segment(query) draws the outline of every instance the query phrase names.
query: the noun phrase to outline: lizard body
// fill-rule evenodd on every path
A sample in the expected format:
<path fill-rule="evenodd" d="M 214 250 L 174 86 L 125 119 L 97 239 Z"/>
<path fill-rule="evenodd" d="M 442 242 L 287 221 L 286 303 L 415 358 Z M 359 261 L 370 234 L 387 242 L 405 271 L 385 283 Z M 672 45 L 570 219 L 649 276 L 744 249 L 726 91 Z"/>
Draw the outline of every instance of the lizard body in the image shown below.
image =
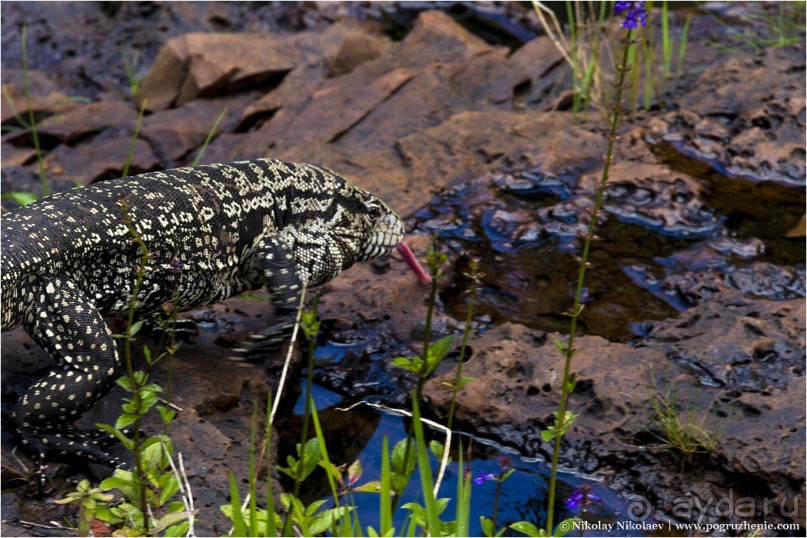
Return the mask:
<path fill-rule="evenodd" d="M 127 311 L 134 300 L 139 315 L 157 311 L 168 301 L 179 311 L 201 307 L 265 285 L 270 291 L 278 321 L 245 350 L 249 357 L 279 347 L 292 329 L 302 288 L 322 285 L 356 262 L 387 254 L 404 238 L 402 221 L 378 198 L 324 168 L 269 159 L 174 169 L 113 180 L 47 197 L 7 213 L 2 219 L 2 331 L 21 326 L 58 364 L 19 399 L 13 415 L 24 446 L 41 462 L 48 457 L 78 456 L 114 467 L 120 463 L 104 449 L 98 434 L 75 429 L 72 425 L 110 390 L 121 368 L 115 342 L 103 318 Z M 149 255 L 138 296 L 133 298 L 134 282 L 144 254 L 126 224 L 128 220 L 148 247 Z"/>

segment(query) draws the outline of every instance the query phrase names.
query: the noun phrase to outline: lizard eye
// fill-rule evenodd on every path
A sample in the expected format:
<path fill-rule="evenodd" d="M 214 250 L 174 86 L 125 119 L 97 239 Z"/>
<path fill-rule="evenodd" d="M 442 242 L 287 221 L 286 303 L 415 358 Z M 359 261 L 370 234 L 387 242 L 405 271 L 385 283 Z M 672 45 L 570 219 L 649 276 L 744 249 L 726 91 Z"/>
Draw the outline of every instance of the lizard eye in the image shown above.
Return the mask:
<path fill-rule="evenodd" d="M 381 215 L 381 209 L 377 206 L 373 205 L 369 205 L 368 208 L 368 214 L 370 218 L 374 220 L 380 217 Z"/>

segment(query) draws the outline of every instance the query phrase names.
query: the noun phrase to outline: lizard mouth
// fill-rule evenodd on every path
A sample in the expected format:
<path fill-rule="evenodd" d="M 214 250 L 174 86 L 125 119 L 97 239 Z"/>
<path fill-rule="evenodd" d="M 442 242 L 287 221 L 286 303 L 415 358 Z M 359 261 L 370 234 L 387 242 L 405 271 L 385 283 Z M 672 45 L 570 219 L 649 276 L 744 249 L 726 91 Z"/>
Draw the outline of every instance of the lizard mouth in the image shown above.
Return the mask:
<path fill-rule="evenodd" d="M 391 253 L 403 239 L 405 232 L 403 224 L 399 218 L 393 213 L 388 213 L 379 220 L 374 227 L 365 243 L 365 247 L 362 253 L 362 259 L 370 259 Z"/>

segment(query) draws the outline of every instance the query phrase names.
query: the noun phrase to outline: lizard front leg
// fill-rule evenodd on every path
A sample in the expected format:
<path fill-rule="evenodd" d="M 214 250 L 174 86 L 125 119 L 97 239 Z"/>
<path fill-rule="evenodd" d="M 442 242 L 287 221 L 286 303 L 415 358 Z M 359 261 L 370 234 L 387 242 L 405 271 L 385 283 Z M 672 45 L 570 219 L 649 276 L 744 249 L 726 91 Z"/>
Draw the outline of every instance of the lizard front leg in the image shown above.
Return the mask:
<path fill-rule="evenodd" d="M 24 446 L 31 452 L 37 463 L 41 481 L 45 477 L 40 473 L 45 457 L 62 458 L 74 456 L 113 467 L 119 466 L 122 462 L 103 450 L 111 438 L 96 432 L 78 430 L 72 424 L 90 410 L 94 404 L 110 391 L 120 368 L 120 362 L 113 338 L 100 313 L 83 290 L 71 279 L 57 275 L 38 278 L 33 289 L 34 301 L 32 310 L 24 324 L 25 331 L 57 361 L 57 365 L 44 377 L 30 388 L 17 403 L 13 415 Z"/>
<path fill-rule="evenodd" d="M 296 319 L 303 287 L 303 279 L 299 271 L 291 248 L 280 237 L 271 237 L 261 241 L 259 248 L 263 261 L 265 284 L 270 294 L 275 310 L 275 323 L 265 331 L 251 336 L 246 346 L 237 350 L 244 360 L 256 360 L 270 352 L 275 351 L 281 347 L 292 333 Z"/>

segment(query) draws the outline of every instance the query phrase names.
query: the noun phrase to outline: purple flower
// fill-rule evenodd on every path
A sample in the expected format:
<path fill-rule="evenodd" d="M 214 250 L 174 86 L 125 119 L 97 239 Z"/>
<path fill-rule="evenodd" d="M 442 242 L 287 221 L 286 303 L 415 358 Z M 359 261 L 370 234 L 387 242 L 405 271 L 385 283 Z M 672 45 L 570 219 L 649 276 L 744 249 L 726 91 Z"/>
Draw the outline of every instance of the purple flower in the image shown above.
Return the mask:
<path fill-rule="evenodd" d="M 582 484 L 570 497 L 566 499 L 565 504 L 569 510 L 574 510 L 578 508 L 583 507 L 591 503 L 602 502 L 601 498 L 591 492 L 591 487 L 587 484 Z"/>
<path fill-rule="evenodd" d="M 485 473 L 480 471 L 478 475 L 474 480 L 475 485 L 480 485 L 487 481 L 494 480 L 496 476 L 492 473 Z"/>
<path fill-rule="evenodd" d="M 641 26 L 646 26 L 647 11 L 644 5 L 645 1 L 616 1 L 614 8 L 616 13 L 620 13 L 627 10 L 629 12 L 625 15 L 625 19 L 621 26 L 629 30 L 636 29 L 641 23 Z"/>
<path fill-rule="evenodd" d="M 186 266 L 180 261 L 176 259 L 172 259 L 169 264 L 169 271 L 173 274 L 177 274 L 181 272 Z"/>

